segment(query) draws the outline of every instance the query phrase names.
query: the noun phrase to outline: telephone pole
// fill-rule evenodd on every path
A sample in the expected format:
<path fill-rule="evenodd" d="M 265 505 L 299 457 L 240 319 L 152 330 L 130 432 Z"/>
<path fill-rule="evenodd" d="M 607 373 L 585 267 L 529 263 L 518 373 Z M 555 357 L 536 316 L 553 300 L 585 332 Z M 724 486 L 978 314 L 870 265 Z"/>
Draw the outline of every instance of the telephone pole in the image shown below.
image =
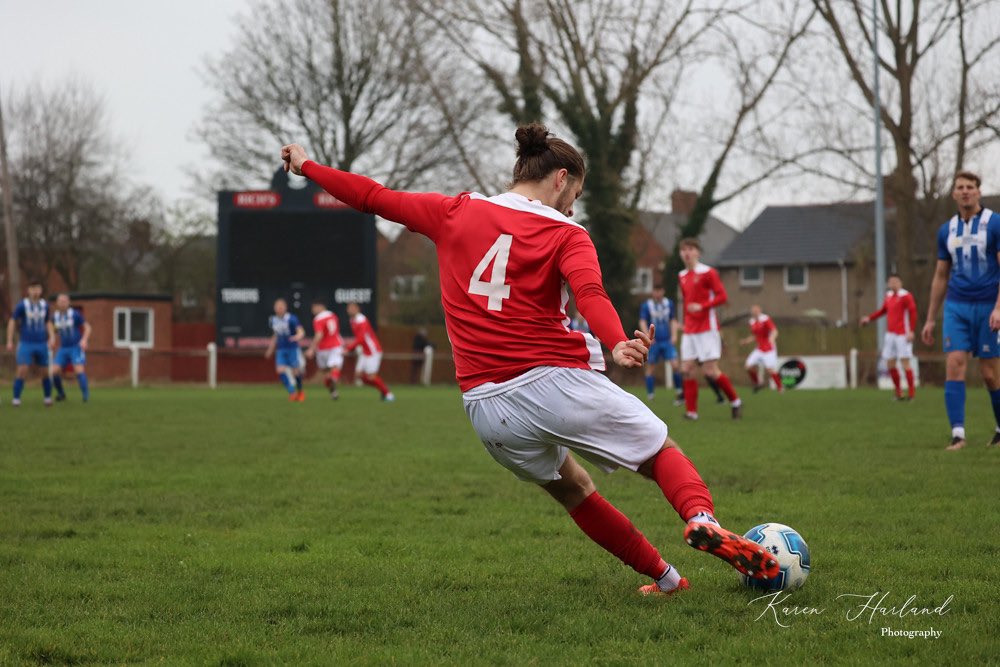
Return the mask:
<path fill-rule="evenodd" d="M 3 194 L 2 200 L 9 281 L 9 303 L 12 307 L 17 302 L 21 295 L 19 256 L 15 224 L 13 214 L 12 191 L 7 154 L 7 146 L 3 118 L 3 105 L 2 96 L 0 96 L 0 188 Z"/>

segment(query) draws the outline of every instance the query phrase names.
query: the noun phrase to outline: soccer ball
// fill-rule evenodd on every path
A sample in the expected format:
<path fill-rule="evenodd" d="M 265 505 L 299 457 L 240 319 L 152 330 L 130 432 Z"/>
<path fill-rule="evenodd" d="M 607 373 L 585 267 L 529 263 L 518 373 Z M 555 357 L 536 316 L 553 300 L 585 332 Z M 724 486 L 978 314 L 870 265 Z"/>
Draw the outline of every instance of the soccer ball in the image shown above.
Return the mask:
<path fill-rule="evenodd" d="M 778 561 L 780 570 L 777 576 L 769 579 L 754 579 L 743 574 L 739 575 L 743 584 L 750 588 L 772 591 L 783 590 L 793 590 L 799 588 L 805 583 L 810 571 L 810 553 L 807 545 L 801 535 L 789 526 L 777 523 L 766 523 L 753 528 L 743 536 L 761 545 Z"/>

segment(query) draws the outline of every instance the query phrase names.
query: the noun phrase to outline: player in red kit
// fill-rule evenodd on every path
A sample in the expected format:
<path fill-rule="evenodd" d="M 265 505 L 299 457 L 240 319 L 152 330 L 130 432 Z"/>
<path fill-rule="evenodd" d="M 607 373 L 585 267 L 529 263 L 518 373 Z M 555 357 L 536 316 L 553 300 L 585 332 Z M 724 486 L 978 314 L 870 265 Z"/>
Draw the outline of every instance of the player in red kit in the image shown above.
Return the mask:
<path fill-rule="evenodd" d="M 577 150 L 536 124 L 517 129 L 518 156 L 509 192 L 491 197 L 469 192 L 455 196 L 391 191 L 369 179 L 315 164 L 297 144 L 282 147 L 286 167 L 315 181 L 336 198 L 356 208 L 401 223 L 433 240 L 437 249 L 443 307 L 465 409 L 487 453 L 521 480 L 536 483 L 561 504 L 586 535 L 638 572 L 655 580 L 640 590 L 644 593 L 671 593 L 688 585 L 622 513 L 597 492 L 592 480 L 571 451 L 609 472 L 622 466 L 653 479 L 684 521 L 686 542 L 760 578 L 777 574 L 778 562 L 759 545 L 721 528 L 715 519 L 711 495 L 692 464 L 667 436 L 667 427 L 638 398 L 614 385 L 599 371 L 606 364 L 598 338 L 611 350 L 611 359 L 624 368 L 642 368 L 651 338 L 639 331 L 629 340 L 603 287 L 598 257 L 588 232 L 569 218 L 581 193 L 586 168 Z M 570 287 L 578 308 L 596 336 L 570 329 L 566 308 Z"/>
<path fill-rule="evenodd" d="M 721 354 L 721 338 L 715 308 L 726 303 L 727 294 L 716 270 L 700 262 L 700 242 L 693 238 L 685 238 L 679 242 L 679 251 L 686 268 L 678 274 L 683 304 L 683 336 L 681 344 L 681 354 L 686 410 L 685 419 L 698 420 L 698 387 L 695 370 L 700 365 L 705 376 L 714 379 L 729 400 L 733 419 L 739 419 L 742 415 L 742 403 L 729 379 L 717 365 Z"/>
<path fill-rule="evenodd" d="M 761 365 L 774 381 L 777 390 L 780 394 L 783 390 L 781 378 L 777 371 L 777 359 L 776 340 L 778 336 L 778 331 L 772 319 L 761 311 L 760 306 L 755 304 L 751 307 L 749 324 L 751 335 L 739 341 L 741 346 L 756 341 L 756 347 L 746 359 L 745 366 L 752 382 L 754 392 L 767 387 L 767 379 L 762 384 L 758 372 Z"/>
<path fill-rule="evenodd" d="M 331 398 L 335 400 L 339 397 L 337 389 L 343 363 L 343 342 L 339 329 L 339 319 L 322 301 L 316 300 L 312 305 L 314 335 L 310 346 L 305 354 L 307 358 L 316 358 L 318 368 L 326 373 L 324 383 L 330 393 Z"/>
<path fill-rule="evenodd" d="M 347 312 L 350 318 L 350 323 L 355 340 L 346 347 L 349 352 L 359 348 L 359 356 L 355 370 L 362 382 L 377 389 L 380 393 L 383 401 L 390 402 L 396 399 L 378 373 L 380 368 L 382 357 L 382 346 L 370 322 L 361 311 L 358 303 L 347 303 Z"/>
<path fill-rule="evenodd" d="M 906 376 L 908 389 L 907 400 L 913 400 L 915 396 L 914 376 L 910 361 L 913 355 L 912 344 L 914 337 L 914 327 L 917 317 L 917 309 L 913 295 L 903 288 L 901 278 L 895 273 L 887 278 L 887 290 L 882 306 L 876 311 L 862 318 L 860 322 L 862 326 L 884 315 L 887 316 L 887 330 L 883 342 L 882 355 L 894 385 L 896 400 L 903 400 L 900 374 L 897 368 L 897 358 L 901 364 Z"/>

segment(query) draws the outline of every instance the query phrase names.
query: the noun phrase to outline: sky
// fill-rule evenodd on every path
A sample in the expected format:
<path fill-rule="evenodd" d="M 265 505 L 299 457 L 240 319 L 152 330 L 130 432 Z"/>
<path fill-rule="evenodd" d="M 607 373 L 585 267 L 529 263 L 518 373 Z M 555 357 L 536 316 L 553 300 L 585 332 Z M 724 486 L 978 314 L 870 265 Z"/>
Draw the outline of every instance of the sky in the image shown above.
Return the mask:
<path fill-rule="evenodd" d="M 246 0 L 43 0 L 0 0 L 0 92 L 4 93 L 37 79 L 56 82 L 73 75 L 91 83 L 105 98 L 113 136 L 127 144 L 135 182 L 150 184 L 168 201 L 188 195 L 191 182 L 185 171 L 206 156 L 191 131 L 212 95 L 198 73 L 207 56 L 217 56 L 225 50 L 234 32 L 234 17 L 249 6 Z"/>

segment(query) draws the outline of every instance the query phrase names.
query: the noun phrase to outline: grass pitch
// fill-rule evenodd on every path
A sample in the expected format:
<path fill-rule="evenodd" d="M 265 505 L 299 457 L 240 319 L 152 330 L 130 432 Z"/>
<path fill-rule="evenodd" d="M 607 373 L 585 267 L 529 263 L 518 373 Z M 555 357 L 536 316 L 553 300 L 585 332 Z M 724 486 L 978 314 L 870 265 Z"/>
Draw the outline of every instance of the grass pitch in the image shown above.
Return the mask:
<path fill-rule="evenodd" d="M 598 486 L 691 581 L 692 590 L 671 598 L 640 598 L 634 589 L 647 582 L 584 537 L 554 501 L 501 468 L 483 451 L 465 417 L 457 388 L 396 388 L 398 402 L 383 405 L 372 390 L 347 388 L 336 404 L 313 387 L 305 404 L 287 404 L 278 384 L 258 387 L 139 389 L 94 389 L 92 403 L 83 405 L 72 387 L 70 401 L 45 411 L 35 386 L 29 386 L 24 407 L 12 409 L 5 387 L 0 418 L 0 664 L 566 664 L 633 664 L 996 663 L 1000 622 L 1000 450 L 983 448 L 993 424 L 985 391 L 969 389 L 969 450 L 950 454 L 941 390 L 923 389 L 913 404 L 896 404 L 875 390 L 748 395 L 745 420 L 731 423 L 726 406 L 704 405 L 698 423 L 685 423 L 662 391 L 655 408 L 708 482 L 724 524 L 738 531 L 771 519 L 799 529 L 812 550 L 813 572 L 805 587 L 775 607 L 739 587 L 736 574 L 722 563 L 683 544 L 682 525 L 654 485 L 628 472 L 595 476 Z M 884 631 L 940 631 L 937 639 L 886 635 Z M 870 606 L 905 608 L 894 616 L 860 608 L 876 592 Z M 913 608 L 940 608 L 936 614 L 908 615 Z"/>

